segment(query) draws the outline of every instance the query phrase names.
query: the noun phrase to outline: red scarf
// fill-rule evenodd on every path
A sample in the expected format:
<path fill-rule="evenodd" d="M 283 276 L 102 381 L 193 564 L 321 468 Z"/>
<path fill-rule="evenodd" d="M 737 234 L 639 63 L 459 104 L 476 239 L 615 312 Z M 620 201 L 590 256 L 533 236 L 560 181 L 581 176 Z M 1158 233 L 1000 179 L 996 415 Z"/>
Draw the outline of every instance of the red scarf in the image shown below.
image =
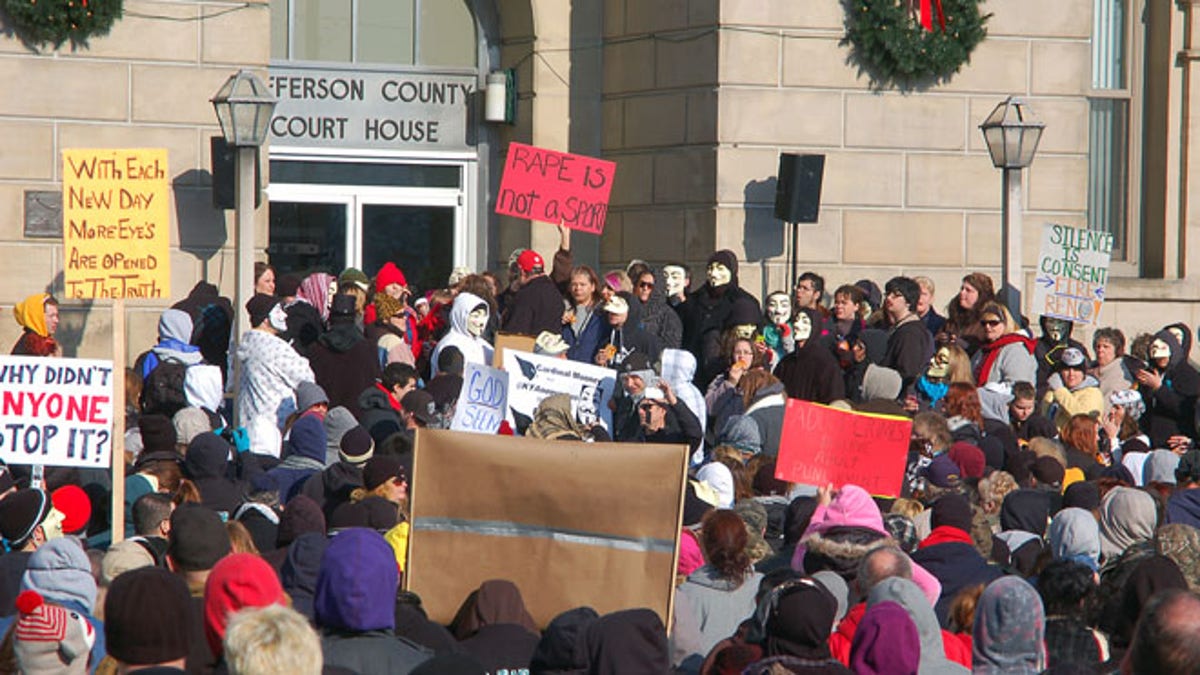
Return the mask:
<path fill-rule="evenodd" d="M 922 549 L 939 544 L 948 543 L 959 543 L 974 544 L 970 534 L 959 528 L 947 525 L 943 525 L 933 529 L 930 534 L 918 544 L 918 549 Z"/>
<path fill-rule="evenodd" d="M 1004 347 L 1010 344 L 1017 343 L 1023 344 L 1030 354 L 1034 354 L 1036 341 L 1017 333 L 1011 333 L 1003 336 L 991 343 L 982 346 L 983 359 L 975 375 L 977 383 L 982 386 L 988 382 L 988 377 L 995 361 Z"/>
<path fill-rule="evenodd" d="M 403 408 L 399 401 L 395 397 L 393 393 L 383 386 L 381 382 L 376 382 L 374 386 L 386 395 L 389 403 L 393 409 L 399 412 L 403 412 Z"/>

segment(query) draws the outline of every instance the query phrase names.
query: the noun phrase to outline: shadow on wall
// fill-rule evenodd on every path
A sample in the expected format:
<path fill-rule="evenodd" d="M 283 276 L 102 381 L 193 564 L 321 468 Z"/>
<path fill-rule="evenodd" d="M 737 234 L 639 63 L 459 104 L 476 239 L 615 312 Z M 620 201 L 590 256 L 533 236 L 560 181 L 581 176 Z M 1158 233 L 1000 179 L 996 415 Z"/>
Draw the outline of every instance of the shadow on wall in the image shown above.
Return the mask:
<path fill-rule="evenodd" d="M 64 272 L 60 270 L 46 286 L 44 291 L 52 295 L 60 301 L 60 323 L 54 335 L 55 340 L 60 344 L 63 357 L 78 357 L 84 334 L 95 303 L 92 299 L 64 301 L 65 289 Z"/>
<path fill-rule="evenodd" d="M 192 169 L 181 174 L 174 179 L 173 188 L 180 250 L 194 256 L 202 262 L 202 280 L 208 281 L 208 263 L 225 245 L 229 238 L 224 211 L 213 207 L 212 198 L 212 176 L 209 171 Z M 174 294 L 180 297 L 186 296 L 187 289 L 176 289 Z"/>
<path fill-rule="evenodd" d="M 773 176 L 760 180 L 752 180 L 745 185 L 743 193 L 744 224 L 743 229 L 743 247 L 745 251 L 745 263 L 758 263 L 760 274 L 759 289 L 745 289 L 763 299 L 770 292 L 767 259 L 782 256 L 785 252 L 785 229 L 783 223 L 774 217 L 774 205 L 777 182 L 777 178 Z"/>

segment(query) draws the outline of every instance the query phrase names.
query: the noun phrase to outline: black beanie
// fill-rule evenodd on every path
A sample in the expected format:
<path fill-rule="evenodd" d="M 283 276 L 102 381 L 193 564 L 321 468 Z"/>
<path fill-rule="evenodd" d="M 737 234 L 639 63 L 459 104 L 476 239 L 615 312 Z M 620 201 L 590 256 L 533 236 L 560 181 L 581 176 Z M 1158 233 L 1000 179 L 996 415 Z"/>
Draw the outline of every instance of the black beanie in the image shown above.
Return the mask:
<path fill-rule="evenodd" d="M 1064 490 L 1062 508 L 1074 507 L 1086 510 L 1094 510 L 1099 508 L 1101 502 L 1098 484 L 1090 481 L 1080 481 L 1072 484 Z"/>
<path fill-rule="evenodd" d="M 736 255 L 731 251 L 727 249 L 723 249 L 713 253 L 708 259 L 707 264 L 711 265 L 713 262 L 717 262 L 729 269 L 734 280 L 737 280 L 738 270 L 738 260 Z"/>
<path fill-rule="evenodd" d="M 14 550 L 22 548 L 28 541 L 36 527 L 45 519 L 52 507 L 52 501 L 46 493 L 40 489 L 30 488 L 18 490 L 0 502 L 0 533 L 9 547 Z"/>
<path fill-rule="evenodd" d="M 213 510 L 198 504 L 184 503 L 175 509 L 170 518 L 171 527 L 167 553 L 180 571 L 198 571 L 211 570 L 216 563 L 231 552 L 231 544 L 227 530 L 219 515 Z"/>
<path fill-rule="evenodd" d="M 142 439 L 143 450 L 141 454 L 147 454 L 155 452 L 165 452 L 176 453 L 177 433 L 171 418 L 161 414 L 141 415 L 138 420 L 138 424 Z"/>
<path fill-rule="evenodd" d="M 173 661 L 187 656 L 189 651 L 189 617 L 192 612 L 190 596 L 186 585 L 182 579 L 160 567 L 148 566 L 122 573 L 113 580 L 106 595 L 104 606 L 104 635 L 108 654 L 120 662 L 130 665 L 150 665 Z"/>
<path fill-rule="evenodd" d="M 953 527 L 969 533 L 972 525 L 972 512 L 969 504 L 964 497 L 956 493 L 949 493 L 940 498 L 932 505 L 931 524 L 933 528 L 944 526 Z"/>
<path fill-rule="evenodd" d="M 251 328 L 257 327 L 263 323 L 268 317 L 271 311 L 279 300 L 274 296 L 259 293 L 254 295 L 251 299 L 247 301 L 245 307 L 248 314 Z"/>
<path fill-rule="evenodd" d="M 1178 464 L 1175 470 L 1175 475 L 1177 484 L 1182 485 L 1195 482 L 1200 482 L 1200 450 L 1193 448 L 1183 455 Z"/>

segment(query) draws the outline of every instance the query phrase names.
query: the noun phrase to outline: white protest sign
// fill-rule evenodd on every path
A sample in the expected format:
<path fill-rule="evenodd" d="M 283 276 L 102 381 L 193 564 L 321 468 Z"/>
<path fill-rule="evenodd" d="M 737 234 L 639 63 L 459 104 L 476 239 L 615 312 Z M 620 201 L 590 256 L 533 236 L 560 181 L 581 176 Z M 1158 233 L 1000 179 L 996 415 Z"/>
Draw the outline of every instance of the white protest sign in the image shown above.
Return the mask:
<path fill-rule="evenodd" d="M 503 365 L 509 376 L 508 401 L 508 419 L 515 429 L 522 429 L 529 423 L 538 404 L 548 396 L 563 393 L 571 395 L 576 418 L 583 424 L 591 425 L 598 421 L 611 433 L 612 429 L 612 414 L 607 405 L 616 386 L 616 371 L 604 367 L 525 352 L 504 350 Z"/>
<path fill-rule="evenodd" d="M 90 467 L 106 469 L 111 465 L 111 440 L 114 379 L 112 361 L 11 356 L 0 356 L 0 459 L 9 464 Z"/>
<path fill-rule="evenodd" d="M 1064 319 L 1075 322 L 1095 325 L 1103 302 L 1113 242 L 1111 233 L 1069 227 L 1064 225 L 1047 223 L 1043 230 L 1031 314 Z"/>
<path fill-rule="evenodd" d="M 508 395 L 509 375 L 506 371 L 475 363 L 466 363 L 462 386 L 450 428 L 451 430 L 490 434 L 494 434 L 506 416 Z"/>

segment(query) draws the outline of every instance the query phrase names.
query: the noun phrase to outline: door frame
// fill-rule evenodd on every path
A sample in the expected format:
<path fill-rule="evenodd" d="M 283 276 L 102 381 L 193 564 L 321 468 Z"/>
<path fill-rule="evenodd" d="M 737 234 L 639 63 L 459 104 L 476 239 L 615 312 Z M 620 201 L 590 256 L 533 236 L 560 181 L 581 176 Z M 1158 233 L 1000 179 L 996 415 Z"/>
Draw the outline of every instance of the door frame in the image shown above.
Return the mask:
<path fill-rule="evenodd" d="M 398 156 L 367 152 L 351 155 L 343 153 L 317 150 L 301 151 L 289 148 L 285 151 L 270 150 L 270 160 L 334 163 L 356 163 L 445 165 L 458 167 L 460 174 L 460 187 L 363 186 L 350 184 L 271 183 L 266 188 L 268 202 L 342 203 L 347 204 L 346 265 L 359 268 L 362 259 L 361 250 L 362 205 L 369 204 L 404 206 L 451 207 L 455 209 L 452 266 L 465 266 L 471 269 L 483 269 L 486 263 L 486 252 L 479 250 L 485 239 L 480 236 L 475 201 L 471 196 L 478 194 L 478 162 L 474 156 L 457 153 L 445 155 L 431 155 L 427 153 L 414 153 Z"/>

